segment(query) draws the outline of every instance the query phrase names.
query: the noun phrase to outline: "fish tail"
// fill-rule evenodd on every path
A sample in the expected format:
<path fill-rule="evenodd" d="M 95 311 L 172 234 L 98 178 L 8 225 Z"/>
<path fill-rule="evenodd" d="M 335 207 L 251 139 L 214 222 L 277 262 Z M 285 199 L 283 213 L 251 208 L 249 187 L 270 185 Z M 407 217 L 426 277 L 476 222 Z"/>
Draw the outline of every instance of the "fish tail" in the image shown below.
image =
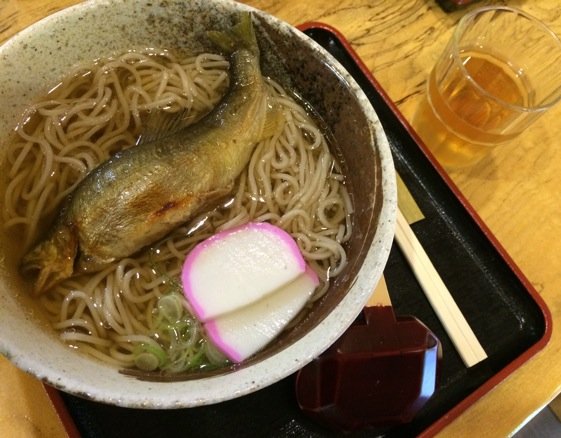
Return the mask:
<path fill-rule="evenodd" d="M 256 55 L 258 54 L 258 47 L 254 29 L 253 26 L 251 13 L 247 12 L 240 13 L 240 21 L 228 31 L 208 31 L 208 35 L 213 43 L 227 54 L 230 54 L 237 50 L 244 48 L 251 51 Z"/>
<path fill-rule="evenodd" d="M 31 274 L 36 275 L 34 290 L 34 294 L 38 295 L 48 290 L 73 274 L 74 268 L 74 263 L 78 250 L 78 239 L 71 227 L 64 226 L 56 229 L 49 238 L 40 243 L 28 253 L 24 257 L 20 268 L 23 274 Z"/>

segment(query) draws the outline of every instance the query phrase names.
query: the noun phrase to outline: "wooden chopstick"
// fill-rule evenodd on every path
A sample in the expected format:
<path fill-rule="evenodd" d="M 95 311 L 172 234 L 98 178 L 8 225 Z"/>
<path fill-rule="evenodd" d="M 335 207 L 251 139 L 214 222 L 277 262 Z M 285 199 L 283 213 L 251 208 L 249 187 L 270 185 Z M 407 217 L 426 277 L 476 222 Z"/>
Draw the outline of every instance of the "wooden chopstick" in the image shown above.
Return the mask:
<path fill-rule="evenodd" d="M 425 294 L 466 366 L 470 367 L 485 359 L 487 355 L 438 273 L 400 210 L 398 210 L 396 233 L 396 240 L 407 260 Z"/>
<path fill-rule="evenodd" d="M 382 275 L 378 283 L 368 301 L 365 305 L 366 307 L 377 306 L 392 306 L 392 305 L 384 275 Z"/>

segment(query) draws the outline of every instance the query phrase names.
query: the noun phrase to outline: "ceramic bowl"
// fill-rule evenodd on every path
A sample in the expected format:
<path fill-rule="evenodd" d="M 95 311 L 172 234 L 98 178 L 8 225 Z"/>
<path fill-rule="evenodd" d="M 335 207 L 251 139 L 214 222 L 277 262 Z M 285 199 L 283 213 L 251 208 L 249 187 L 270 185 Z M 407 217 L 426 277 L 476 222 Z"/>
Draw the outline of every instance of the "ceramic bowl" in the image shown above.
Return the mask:
<path fill-rule="evenodd" d="M 85 2 L 48 17 L 13 37 L 0 48 L 0 138 L 6 138 L 26 105 L 37 96 L 42 95 L 76 63 L 115 53 L 121 53 L 132 47 L 163 47 L 192 52 L 205 50 L 205 30 L 231 27 L 236 11 L 252 11 L 261 50 L 263 74 L 272 76 L 284 86 L 296 90 L 318 112 L 330 128 L 339 147 L 354 206 L 354 233 L 347 247 L 350 262 L 344 273 L 338 277 L 326 295 L 300 323 L 250 360 L 235 370 L 185 381 L 147 381 L 125 375 L 116 368 L 71 350 L 60 341 L 53 329 L 41 321 L 41 315 L 18 277 L 17 260 L 0 253 L 0 352 L 20 368 L 60 390 L 98 401 L 122 406 L 144 408 L 177 408 L 209 404 L 241 396 L 269 385 L 295 372 L 322 352 L 340 336 L 358 315 L 382 274 L 393 239 L 396 204 L 395 174 L 389 146 L 377 116 L 365 95 L 346 71 L 324 50 L 295 28 L 261 11 L 229 1 L 209 0 L 168 0 L 164 2 L 145 0 L 100 0 Z M 5 160 L 7 144 L 1 144 L 0 161 Z"/>

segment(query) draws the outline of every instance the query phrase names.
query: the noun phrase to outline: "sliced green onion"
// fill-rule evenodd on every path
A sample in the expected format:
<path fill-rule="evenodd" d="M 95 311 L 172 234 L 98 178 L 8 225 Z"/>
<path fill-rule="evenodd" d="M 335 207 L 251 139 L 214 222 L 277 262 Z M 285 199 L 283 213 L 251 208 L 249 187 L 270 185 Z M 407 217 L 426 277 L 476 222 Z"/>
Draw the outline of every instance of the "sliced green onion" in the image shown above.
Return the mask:
<path fill-rule="evenodd" d="M 158 311 L 163 318 L 168 321 L 173 323 L 181 319 L 184 313 L 184 309 L 182 305 L 181 300 L 177 295 L 172 293 L 168 295 L 162 296 L 158 301 L 157 305 Z"/>
<path fill-rule="evenodd" d="M 137 367 L 145 371 L 152 371 L 162 367 L 168 360 L 168 356 L 165 350 L 159 346 L 146 343 L 142 343 L 137 346 L 134 352 L 134 362 Z"/>
<path fill-rule="evenodd" d="M 139 354 L 134 358 L 135 366 L 139 369 L 145 371 L 156 371 L 159 367 L 159 359 L 154 354 L 147 352 L 143 352 Z"/>
<path fill-rule="evenodd" d="M 152 344 L 144 343 L 137 344 L 133 353 L 135 366 L 144 371 L 152 371 L 161 370 L 167 372 L 179 372 L 206 369 L 224 365 L 228 362 L 221 352 L 205 339 L 200 338 L 201 329 L 200 324 L 186 309 L 183 295 L 174 290 L 160 297 L 156 305 L 158 322 L 151 337 L 156 341 Z"/>
<path fill-rule="evenodd" d="M 211 364 L 216 365 L 221 365 L 227 363 L 227 358 L 210 342 L 206 340 L 203 344 L 204 350 L 207 358 Z"/>

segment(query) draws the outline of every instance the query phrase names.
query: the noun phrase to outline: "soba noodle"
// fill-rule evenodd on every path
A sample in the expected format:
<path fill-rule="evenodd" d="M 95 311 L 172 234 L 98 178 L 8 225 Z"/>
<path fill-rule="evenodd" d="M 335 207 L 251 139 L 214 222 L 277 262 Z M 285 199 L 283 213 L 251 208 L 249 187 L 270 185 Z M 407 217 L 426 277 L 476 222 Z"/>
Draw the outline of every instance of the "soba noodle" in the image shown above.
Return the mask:
<path fill-rule="evenodd" d="M 160 242 L 95 274 L 70 278 L 39 299 L 64 342 L 115 366 L 174 372 L 188 371 L 220 364 L 224 359 L 204 338 L 200 324 L 192 318 L 179 284 L 180 270 L 185 256 L 194 245 L 217 231 L 250 221 L 267 221 L 282 227 L 296 239 L 308 264 L 319 274 L 322 283 L 311 300 L 317 300 L 327 289 L 331 278 L 339 274 L 346 264 L 345 244 L 351 233 L 351 204 L 340 169 L 330 152 L 326 140 L 308 113 L 279 84 L 267 79 L 268 92 L 282 108 L 285 120 L 283 129 L 272 138 L 257 145 L 247 169 L 241 176 L 234 194 L 220 207 L 202 214 Z M 43 100 L 31 107 L 16 130 L 19 138 L 8 154 L 8 185 L 5 193 L 4 228 L 19 230 L 27 249 L 50 221 L 61 202 L 90 170 L 119 150 L 133 146 L 142 132 L 150 111 L 185 111 L 185 116 L 196 122 L 220 100 L 228 85 L 228 62 L 220 55 L 206 54 L 180 61 L 168 51 L 131 52 L 78 68 Z"/>

